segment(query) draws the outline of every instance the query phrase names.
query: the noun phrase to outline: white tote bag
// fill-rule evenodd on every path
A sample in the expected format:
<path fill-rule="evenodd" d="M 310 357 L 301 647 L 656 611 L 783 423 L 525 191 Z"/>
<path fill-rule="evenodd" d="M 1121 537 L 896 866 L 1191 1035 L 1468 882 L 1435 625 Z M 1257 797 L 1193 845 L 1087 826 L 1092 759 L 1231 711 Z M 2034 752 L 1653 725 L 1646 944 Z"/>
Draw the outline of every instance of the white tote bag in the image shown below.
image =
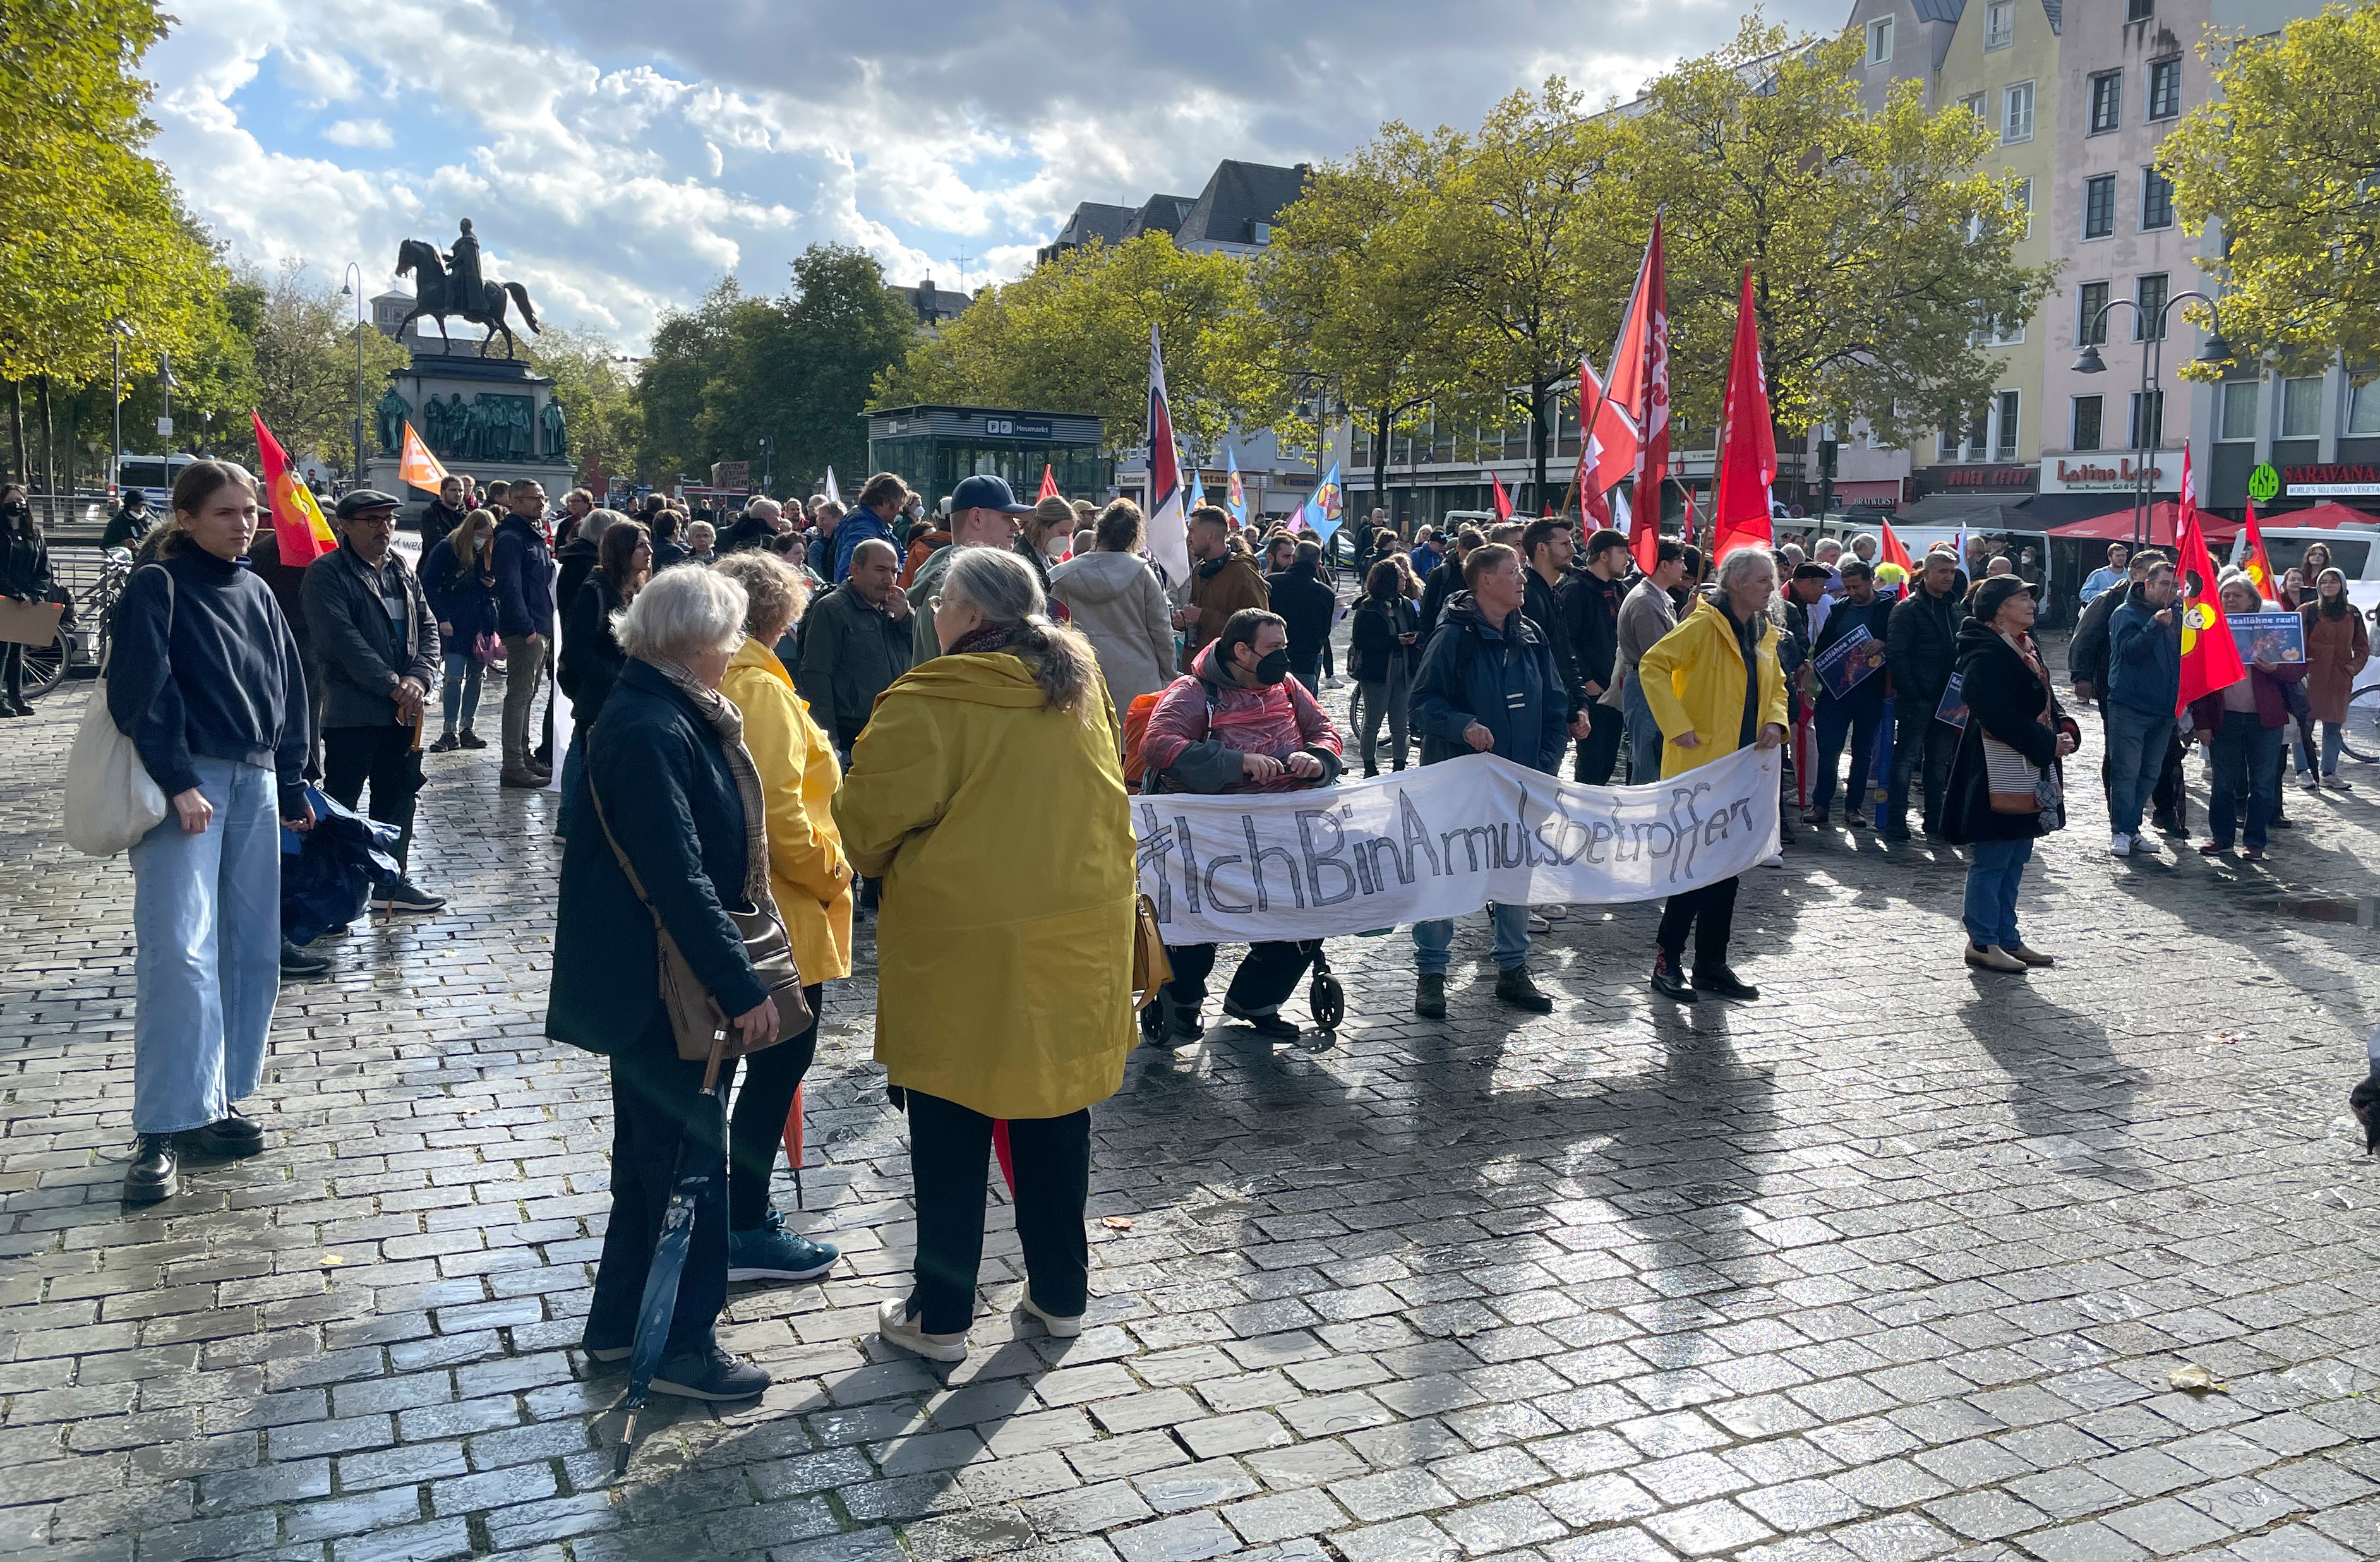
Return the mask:
<path fill-rule="evenodd" d="M 145 768 L 131 739 L 116 726 L 107 705 L 105 674 L 103 669 L 70 750 L 67 777 L 65 817 L 67 841 L 78 851 L 99 857 L 112 856 L 129 848 L 164 819 L 171 809 L 167 799 Z M 175 592 L 172 575 L 164 570 L 168 599 L 167 635 L 170 640 Z"/>

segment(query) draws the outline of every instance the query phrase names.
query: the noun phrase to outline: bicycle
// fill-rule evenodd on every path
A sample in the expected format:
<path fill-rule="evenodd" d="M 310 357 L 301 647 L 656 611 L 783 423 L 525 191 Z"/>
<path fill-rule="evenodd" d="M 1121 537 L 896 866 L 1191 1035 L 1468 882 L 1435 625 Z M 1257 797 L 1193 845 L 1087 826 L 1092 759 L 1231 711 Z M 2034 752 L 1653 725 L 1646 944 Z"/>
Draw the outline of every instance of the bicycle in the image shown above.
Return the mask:
<path fill-rule="evenodd" d="M 25 685 L 27 699 L 38 699 L 60 684 L 76 665 L 105 665 L 114 610 L 136 565 L 132 553 L 121 548 L 106 551 L 96 580 L 79 595 L 69 592 L 55 639 L 48 645 L 25 648 Z"/>

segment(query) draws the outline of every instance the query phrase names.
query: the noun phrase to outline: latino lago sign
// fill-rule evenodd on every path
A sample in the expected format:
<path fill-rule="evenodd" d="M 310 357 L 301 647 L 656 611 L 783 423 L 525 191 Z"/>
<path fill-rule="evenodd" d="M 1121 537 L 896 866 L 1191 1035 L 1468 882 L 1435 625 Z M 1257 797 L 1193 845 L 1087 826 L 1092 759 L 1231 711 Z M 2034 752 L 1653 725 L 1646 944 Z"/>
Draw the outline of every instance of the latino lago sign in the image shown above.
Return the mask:
<path fill-rule="evenodd" d="M 2133 490 L 2143 466 L 2132 455 L 2079 454 L 2044 459 L 2039 484 L 2042 492 L 2110 492 Z M 2161 452 L 2153 459 L 2151 488 L 2153 491 L 2179 490 L 2182 458 L 2179 451 Z"/>
<path fill-rule="evenodd" d="M 2288 494 L 2293 497 L 2362 496 L 2380 494 L 2380 466 L 2366 464 L 2323 464 L 2282 466 L 2281 475 Z"/>

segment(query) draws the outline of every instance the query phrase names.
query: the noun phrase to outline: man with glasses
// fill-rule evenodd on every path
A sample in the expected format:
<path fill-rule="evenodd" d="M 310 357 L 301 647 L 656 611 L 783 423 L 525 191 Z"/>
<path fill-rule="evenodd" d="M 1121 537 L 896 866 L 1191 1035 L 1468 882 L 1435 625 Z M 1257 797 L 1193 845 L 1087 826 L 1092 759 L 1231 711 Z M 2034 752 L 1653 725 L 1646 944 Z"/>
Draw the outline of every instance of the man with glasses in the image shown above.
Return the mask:
<path fill-rule="evenodd" d="M 934 552 L 919 565 L 906 596 L 912 610 L 913 662 L 922 663 L 942 654 L 933 622 L 933 600 L 939 595 L 941 580 L 960 549 L 971 547 L 1011 548 L 1017 533 L 1015 517 L 1031 513 L 1034 506 L 1018 503 L 1007 481 L 995 475 L 979 474 L 964 478 L 950 498 L 952 544 Z M 846 515 L 842 526 L 853 526 L 854 518 Z"/>

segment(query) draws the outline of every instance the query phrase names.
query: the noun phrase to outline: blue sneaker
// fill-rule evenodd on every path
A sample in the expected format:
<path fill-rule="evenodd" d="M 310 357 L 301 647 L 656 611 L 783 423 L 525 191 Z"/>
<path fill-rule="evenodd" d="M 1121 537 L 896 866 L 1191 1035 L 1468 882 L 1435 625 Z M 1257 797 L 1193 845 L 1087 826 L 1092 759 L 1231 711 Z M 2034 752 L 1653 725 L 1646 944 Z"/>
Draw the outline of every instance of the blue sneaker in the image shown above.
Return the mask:
<path fill-rule="evenodd" d="M 837 1247 L 814 1241 L 784 1230 L 782 1214 L 772 1209 L 761 1226 L 747 1230 L 730 1230 L 727 1278 L 732 1281 L 762 1279 L 806 1280 L 826 1273 L 840 1255 Z"/>

